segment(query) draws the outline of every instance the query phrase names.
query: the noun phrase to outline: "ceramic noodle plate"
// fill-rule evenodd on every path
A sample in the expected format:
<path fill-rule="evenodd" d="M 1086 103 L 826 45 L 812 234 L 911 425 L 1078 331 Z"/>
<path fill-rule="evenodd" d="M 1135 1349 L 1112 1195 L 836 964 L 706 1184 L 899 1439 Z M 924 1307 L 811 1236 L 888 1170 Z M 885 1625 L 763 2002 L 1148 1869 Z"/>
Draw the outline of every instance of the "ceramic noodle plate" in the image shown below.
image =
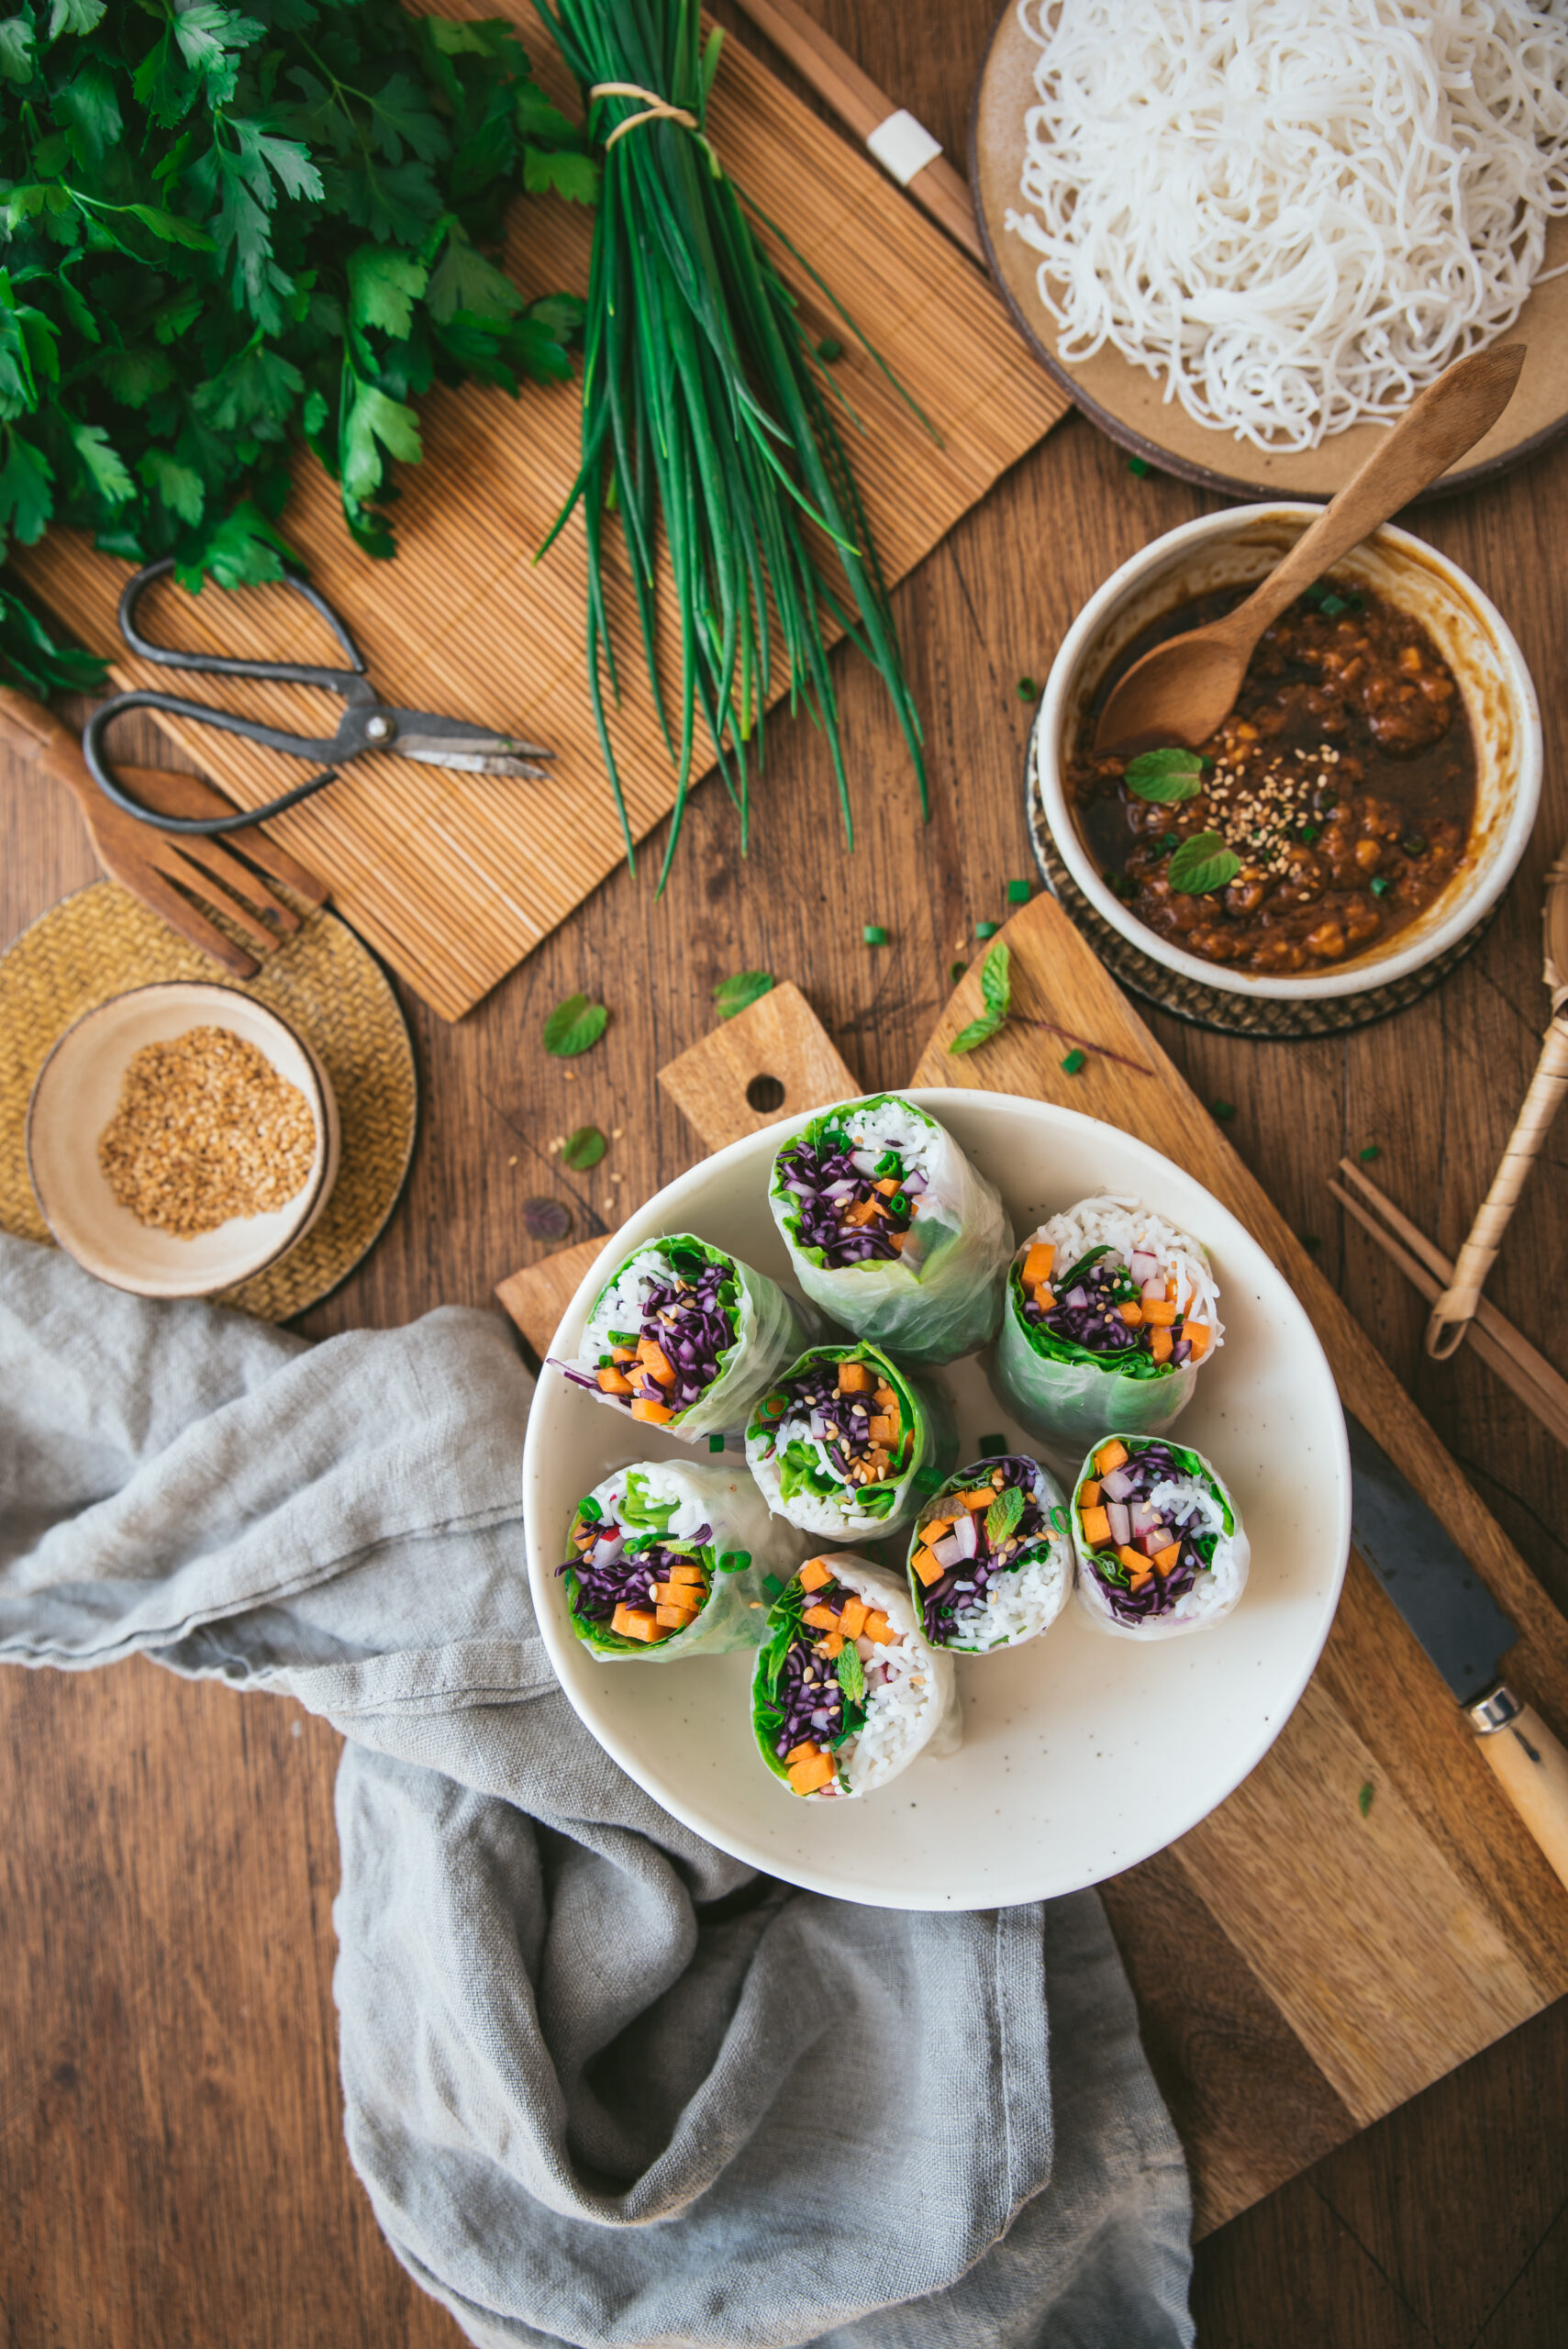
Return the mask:
<path fill-rule="evenodd" d="M 1334 1615 L 1349 1549 L 1350 1468 L 1341 1411 L 1328 1363 L 1296 1295 L 1239 1221 L 1183 1170 L 1119 1130 L 1061 1108 L 980 1091 L 937 1090 L 909 1097 L 942 1119 L 1002 1195 L 1018 1233 L 1099 1186 L 1137 1194 L 1205 1242 L 1216 1267 L 1226 1340 L 1173 1434 L 1210 1456 L 1233 1493 L 1252 1543 L 1251 1577 L 1237 1611 L 1210 1631 L 1147 1646 L 1095 1632 L 1073 1603 L 1049 1632 L 1014 1651 L 955 1662 L 966 1724 L 963 1747 L 948 1760 L 923 1755 L 883 1791 L 832 1806 L 801 1802 L 772 1777 L 752 1742 L 747 1653 L 656 1665 L 597 1663 L 572 1633 L 559 1565 L 576 1500 L 610 1470 L 641 1455 L 705 1460 L 708 1454 L 611 1412 L 547 1365 L 529 1417 L 523 1471 L 526 1540 L 536 1609 L 551 1660 L 571 1702 L 603 1747 L 654 1798 L 705 1838 L 756 1867 L 806 1887 L 887 1908 L 972 1909 L 1058 1896 L 1125 1870 L 1187 1831 L 1245 1778 L 1277 1736 L 1309 1678 Z M 550 1353 L 571 1359 L 601 1283 L 631 1247 L 666 1231 L 695 1231 L 790 1286 L 787 1259 L 766 1203 L 771 1160 L 791 1120 L 733 1142 L 661 1191 L 609 1242 L 563 1318 Z M 974 1457 L 981 1435 L 1004 1430 L 1018 1450 L 1035 1449 L 993 1399 L 976 1356 L 923 1376 L 947 1386 L 958 1418 L 961 1462 Z M 1079 1464 L 1044 1454 L 1066 1486 Z M 902 1571 L 903 1542 L 895 1536 L 884 1554 Z"/>
<path fill-rule="evenodd" d="M 1332 497 L 1385 435 L 1379 424 L 1357 425 L 1308 451 L 1269 453 L 1225 430 L 1199 423 L 1175 400 L 1165 400 L 1163 383 L 1106 346 L 1087 361 L 1068 363 L 1058 355 L 1056 322 L 1041 299 L 1037 278 L 1039 255 L 1004 225 L 1008 209 L 1022 210 L 1021 176 L 1027 144 L 1025 117 L 1035 97 L 1033 76 L 1040 48 L 1020 25 L 1016 0 L 1007 0 L 977 82 L 971 119 L 970 175 L 978 222 L 993 275 L 1027 339 L 1077 406 L 1116 441 L 1159 469 L 1213 490 L 1241 496 Z M 1479 484 L 1529 458 L 1568 428 L 1568 273 L 1545 282 L 1547 273 L 1568 266 L 1568 217 L 1548 222 L 1542 274 L 1503 340 L 1526 341 L 1530 348 L 1515 394 L 1500 420 L 1428 495 L 1443 495 Z"/>

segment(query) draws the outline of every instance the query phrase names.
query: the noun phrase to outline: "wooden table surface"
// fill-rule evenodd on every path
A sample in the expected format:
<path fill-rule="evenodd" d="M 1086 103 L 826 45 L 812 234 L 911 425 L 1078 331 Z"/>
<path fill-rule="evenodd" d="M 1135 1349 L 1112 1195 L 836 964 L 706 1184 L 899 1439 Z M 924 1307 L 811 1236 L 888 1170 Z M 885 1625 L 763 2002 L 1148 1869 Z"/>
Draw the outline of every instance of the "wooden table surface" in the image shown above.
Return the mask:
<path fill-rule="evenodd" d="M 458 2332 L 386 2252 L 342 2152 L 331 1998 L 335 1735 L 290 1707 L 183 1683 L 140 1663 L 99 1675 L 0 1675 L 0 1770 L 8 1962 L 0 1970 L 0 2314 L 11 2349 L 45 2344 L 453 2344 Z M 443 1301 L 491 1305 L 495 1282 L 530 1256 L 519 1208 L 541 1192 L 569 1204 L 575 1239 L 600 1233 L 694 1155 L 695 1139 L 653 1072 L 710 1027 L 713 984 L 755 965 L 797 980 L 866 1085 L 897 1082 L 911 1067 L 979 920 L 1002 918 L 1006 879 L 1030 873 L 1020 774 L 1029 714 L 1017 684 L 1043 676 L 1073 614 L 1108 571 L 1151 538 L 1216 502 L 1162 477 L 1134 478 L 1117 451 L 1077 417 L 1060 427 L 944 543 L 895 599 L 930 741 L 933 817 L 924 829 L 895 729 L 862 668 L 838 663 L 859 842 L 843 853 L 826 755 L 808 725 L 777 731 L 749 859 L 719 791 L 697 794 L 670 889 L 619 874 L 467 1021 L 451 1029 L 408 1000 L 425 1096 L 423 1127 L 406 1199 L 368 1264 L 302 1325 L 310 1335 L 399 1322 Z M 1451 1252 L 1488 1181 L 1534 1061 L 1548 1007 L 1540 976 L 1541 874 L 1567 834 L 1567 443 L 1483 495 L 1419 509 L 1414 527 L 1469 569 L 1514 626 L 1540 691 L 1547 727 L 1546 800 L 1537 836 L 1491 933 L 1438 994 L 1388 1023 L 1340 1041 L 1263 1047 L 1151 1021 L 1202 1099 L 1234 1104 L 1230 1133 L 1553 1595 L 1568 1606 L 1568 1460 L 1468 1353 L 1440 1367 L 1421 1356 L 1422 1304 L 1334 1208 L 1323 1186 L 1340 1154 L 1376 1143 L 1378 1180 Z M 1204 2343 L 1551 2343 L 1568 2292 L 1568 2002 L 1564 2002 L 1201 2245 L 1195 2299 Z M 909 0 L 897 11 L 812 0 L 828 28 L 962 159 L 967 93 L 990 25 L 990 0 Z M 1529 1185 L 1489 1294 L 1560 1367 L 1566 1362 L 1557 1302 L 1568 1275 L 1564 1127 Z M 0 940 L 95 871 L 74 808 L 0 768 Z M 544 1013 L 580 987 L 613 1008 L 606 1042 L 575 1066 L 549 1059 L 538 1043 Z M 1202 2043 L 1244 2062 L 1248 2018 L 1214 2013 L 1192 2045 L 1151 2048 L 1176 2103 L 1201 2091 Z M 591 1175 L 564 1175 L 549 1141 L 585 1121 L 620 1137 Z M 861 943 L 865 921 L 888 928 L 885 949 Z M 1261 2099 L 1261 2135 L 1284 2117 Z"/>

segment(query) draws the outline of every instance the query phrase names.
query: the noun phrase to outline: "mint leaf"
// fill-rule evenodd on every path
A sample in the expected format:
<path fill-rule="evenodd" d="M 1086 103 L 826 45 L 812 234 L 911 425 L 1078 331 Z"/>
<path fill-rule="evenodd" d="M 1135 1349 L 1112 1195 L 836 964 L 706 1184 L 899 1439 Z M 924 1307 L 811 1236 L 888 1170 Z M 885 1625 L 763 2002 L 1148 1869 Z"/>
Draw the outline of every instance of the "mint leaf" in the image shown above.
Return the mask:
<path fill-rule="evenodd" d="M 1020 1486 L 1007 1486 L 999 1492 L 986 1512 L 985 1528 L 987 1542 L 994 1553 L 1009 1538 L 1022 1518 L 1026 1506 L 1026 1497 Z"/>
<path fill-rule="evenodd" d="M 949 1045 L 950 1053 L 966 1053 L 973 1051 L 995 1036 L 1006 1023 L 1006 1014 L 987 1012 L 962 1029 Z"/>
<path fill-rule="evenodd" d="M 575 1171 L 585 1171 L 596 1164 L 604 1158 L 607 1148 L 606 1141 L 602 1131 L 595 1126 L 584 1126 L 573 1131 L 562 1144 L 560 1154 L 564 1164 Z"/>
<path fill-rule="evenodd" d="M 1202 895 L 1221 889 L 1236 878 L 1241 868 L 1240 860 L 1226 844 L 1221 834 L 1211 830 L 1185 839 L 1171 857 L 1167 875 L 1172 889 L 1184 894 Z"/>
<path fill-rule="evenodd" d="M 836 1659 L 837 1678 L 845 1697 L 851 1703 L 861 1703 L 864 1699 L 866 1685 L 863 1665 L 858 1651 L 852 1642 L 847 1642 Z"/>
<path fill-rule="evenodd" d="M 543 1024 L 542 1038 L 546 1050 L 555 1056 L 573 1057 L 588 1050 L 602 1037 L 607 1025 L 608 1013 L 605 1006 L 590 1003 L 584 995 L 576 994 L 557 1006 Z"/>
<path fill-rule="evenodd" d="M 981 977 L 982 995 L 988 1010 L 1005 1019 L 1010 1010 L 1010 952 L 1006 944 L 998 944 L 990 951 L 982 967 Z"/>
<path fill-rule="evenodd" d="M 1187 748 L 1164 748 L 1141 752 L 1129 763 L 1123 774 L 1127 786 L 1139 799 L 1158 804 L 1176 804 L 1195 797 L 1202 790 L 1203 769 L 1211 763 Z"/>
<path fill-rule="evenodd" d="M 731 1019 L 773 990 L 775 982 L 772 974 L 764 971 L 753 970 L 734 974 L 717 984 L 712 990 L 713 999 L 722 1018 Z"/>

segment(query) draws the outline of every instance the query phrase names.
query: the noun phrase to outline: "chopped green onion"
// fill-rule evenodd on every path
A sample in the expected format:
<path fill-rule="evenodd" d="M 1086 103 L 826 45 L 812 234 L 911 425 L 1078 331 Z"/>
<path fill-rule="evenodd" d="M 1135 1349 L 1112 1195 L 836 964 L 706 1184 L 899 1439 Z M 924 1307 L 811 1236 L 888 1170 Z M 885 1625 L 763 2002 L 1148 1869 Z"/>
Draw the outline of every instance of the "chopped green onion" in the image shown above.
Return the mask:
<path fill-rule="evenodd" d="M 956 985 L 967 972 L 968 964 L 962 961 L 955 961 L 950 964 L 948 974 L 950 985 Z"/>
<path fill-rule="evenodd" d="M 893 1215 L 899 1216 L 906 1214 L 910 1211 L 910 1203 L 906 1196 L 900 1190 L 890 1196 L 887 1202 L 889 1210 Z"/>
<path fill-rule="evenodd" d="M 1038 684 L 1032 677 L 1026 675 L 1018 680 L 1017 689 L 1018 697 L 1026 703 L 1031 703 L 1039 697 L 1040 689 Z"/>
<path fill-rule="evenodd" d="M 873 1173 L 876 1178 L 883 1179 L 891 1176 L 902 1176 L 901 1158 L 896 1151 L 889 1150 L 874 1163 Z"/>
<path fill-rule="evenodd" d="M 1009 1449 L 1006 1435 L 999 1431 L 981 1435 L 978 1440 L 979 1456 L 984 1458 L 1006 1454 Z"/>
<path fill-rule="evenodd" d="M 1402 839 L 1399 844 L 1403 853 L 1409 857 L 1415 858 L 1423 855 L 1427 851 L 1428 843 L 1425 838 L 1418 834 L 1408 834 Z"/>
<path fill-rule="evenodd" d="M 1374 1141 L 1362 1147 L 1357 1154 L 1362 1163 L 1369 1163 L 1378 1158 L 1381 1154 L 1380 1146 Z"/>
<path fill-rule="evenodd" d="M 1373 878 L 1369 885 L 1372 894 L 1380 897 L 1387 894 L 1391 885 L 1387 878 L 1380 874 Z"/>
<path fill-rule="evenodd" d="M 783 1589 L 783 1585 L 775 1575 L 769 1573 L 762 1577 L 762 1586 L 770 1598 L 776 1600 Z"/>
<path fill-rule="evenodd" d="M 1233 1104 L 1224 1099 L 1217 1099 L 1211 1105 L 1211 1113 L 1219 1121 L 1228 1121 L 1235 1116 L 1235 1108 Z"/>
<path fill-rule="evenodd" d="M 1350 608 L 1346 599 L 1332 592 L 1323 596 L 1319 603 L 1318 608 L 1326 617 L 1336 617 Z"/>
<path fill-rule="evenodd" d="M 1051 1524 L 1060 1534 L 1065 1537 L 1069 1531 L 1069 1522 L 1065 1509 L 1060 1505 L 1054 1505 L 1050 1513 Z"/>
<path fill-rule="evenodd" d="M 1372 1783 L 1366 1782 L 1361 1787 L 1358 1797 L 1358 1808 L 1361 1815 L 1364 1820 L 1368 1815 L 1374 1798 L 1374 1789 Z"/>
<path fill-rule="evenodd" d="M 888 930 L 880 925 L 868 924 L 863 927 L 862 934 L 864 941 L 867 945 L 877 947 L 888 944 Z"/>
<path fill-rule="evenodd" d="M 602 1518 L 601 1507 L 594 1496 L 585 1496 L 579 1505 L 578 1515 L 580 1520 L 589 1522 L 600 1522 Z"/>
<path fill-rule="evenodd" d="M 1135 455 L 1129 458 L 1127 462 L 1127 470 L 1139 479 L 1147 477 L 1151 470 L 1148 462 L 1140 456 Z"/>
<path fill-rule="evenodd" d="M 930 1466 L 922 1466 L 915 1471 L 911 1482 L 917 1490 L 927 1494 L 937 1491 L 946 1480 L 940 1472 Z"/>
<path fill-rule="evenodd" d="M 1313 845 L 1320 834 L 1320 826 L 1307 822 L 1303 825 L 1300 836 L 1304 843 L 1309 846 Z"/>
<path fill-rule="evenodd" d="M 1006 894 L 1009 904 L 1021 904 L 1029 902 L 1031 893 L 1030 883 L 1026 879 L 1013 879 L 1008 882 Z"/>
<path fill-rule="evenodd" d="M 1078 1074 L 1086 1063 L 1088 1054 L 1081 1049 L 1075 1047 L 1062 1060 L 1060 1064 L 1062 1070 L 1071 1075 Z"/>
<path fill-rule="evenodd" d="M 1320 1237 L 1315 1233 L 1304 1233 L 1302 1237 L 1302 1243 L 1309 1253 L 1317 1253 L 1321 1246 Z"/>
<path fill-rule="evenodd" d="M 993 921 L 979 921 L 975 926 L 975 935 L 977 940 L 985 941 L 997 934 L 1000 925 Z"/>
<path fill-rule="evenodd" d="M 709 1453 L 721 1453 L 725 1448 L 725 1437 L 721 1434 L 710 1434 L 707 1440 Z"/>
<path fill-rule="evenodd" d="M 834 362 L 842 356 L 844 345 L 834 337 L 825 337 L 816 346 L 817 357 L 825 362 Z"/>
<path fill-rule="evenodd" d="M 718 1572 L 730 1575 L 746 1571 L 751 1565 L 751 1554 L 749 1551 L 740 1550 L 720 1553 L 717 1561 Z"/>

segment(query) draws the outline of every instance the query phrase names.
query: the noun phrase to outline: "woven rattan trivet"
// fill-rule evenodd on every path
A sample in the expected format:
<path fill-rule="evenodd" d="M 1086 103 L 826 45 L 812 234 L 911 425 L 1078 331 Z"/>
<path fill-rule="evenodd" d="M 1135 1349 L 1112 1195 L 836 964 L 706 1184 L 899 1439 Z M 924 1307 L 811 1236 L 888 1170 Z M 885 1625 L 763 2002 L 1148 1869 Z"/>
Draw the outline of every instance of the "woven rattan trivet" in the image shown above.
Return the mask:
<path fill-rule="evenodd" d="M 1380 987 L 1345 996 L 1296 1002 L 1240 995 L 1190 980 L 1137 950 L 1096 911 L 1081 891 L 1056 850 L 1043 806 L 1031 730 L 1026 755 L 1026 810 L 1035 858 L 1043 879 L 1105 966 L 1128 992 L 1200 1029 L 1263 1041 L 1306 1041 L 1362 1029 L 1411 1007 L 1443 981 L 1473 950 L 1496 918 L 1496 905 L 1453 947 L 1422 968 Z"/>
<path fill-rule="evenodd" d="M 374 957 L 338 917 L 311 912 L 297 933 L 266 958 L 253 981 L 225 980 L 279 1013 L 307 1040 L 325 1067 L 336 1097 L 341 1125 L 341 1164 L 332 1194 L 317 1222 L 286 1255 L 218 1300 L 269 1321 L 282 1322 L 306 1310 L 340 1283 L 373 1245 L 395 1205 L 413 1148 L 417 1113 L 417 1077 L 408 1033 L 391 985 Z M 44 1241 L 50 1238 L 28 1179 L 25 1146 L 26 1112 L 34 1078 L 58 1037 L 81 1015 L 117 994 L 157 981 L 213 978 L 214 965 L 117 884 L 103 880 L 65 897 L 33 923 L 0 959 L 0 1228 L 18 1236 Z"/>

